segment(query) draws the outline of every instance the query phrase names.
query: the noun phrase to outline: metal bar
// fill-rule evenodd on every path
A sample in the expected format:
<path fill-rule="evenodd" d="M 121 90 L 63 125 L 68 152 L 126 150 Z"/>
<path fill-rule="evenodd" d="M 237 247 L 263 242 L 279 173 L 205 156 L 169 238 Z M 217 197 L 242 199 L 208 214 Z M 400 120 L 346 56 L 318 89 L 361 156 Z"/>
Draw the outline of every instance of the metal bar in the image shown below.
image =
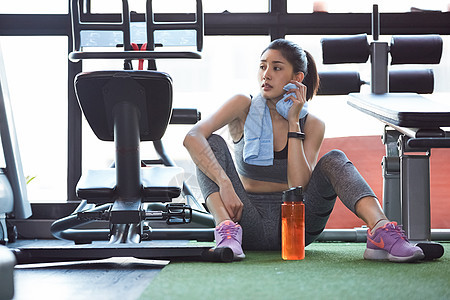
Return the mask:
<path fill-rule="evenodd" d="M 62 239 L 76 240 L 77 237 L 82 238 L 85 240 L 93 238 L 86 235 L 84 236 L 76 236 L 76 232 L 89 232 L 85 230 L 82 231 L 73 229 L 70 228 L 78 227 L 84 224 L 88 224 L 94 221 L 92 220 L 84 220 L 80 219 L 77 215 L 73 214 L 66 217 L 59 219 L 52 223 L 51 228 L 51 232 L 53 236 L 57 238 Z M 102 212 L 109 209 L 113 204 L 105 204 L 100 206 L 99 206 L 89 210 L 91 212 Z"/>
<path fill-rule="evenodd" d="M 126 200 L 140 198 L 141 186 L 140 159 L 139 143 L 140 145 L 139 113 L 138 109 L 134 104 L 126 102 L 115 104 L 114 111 L 114 138 L 116 149 L 115 153 L 116 173 L 116 193 L 119 198 Z"/>
<path fill-rule="evenodd" d="M 173 51 L 169 52 L 147 51 L 124 51 L 122 52 L 71 52 L 69 55 L 69 59 L 74 62 L 84 59 L 131 59 L 171 59 L 200 59 L 201 57 L 200 53 L 183 51 L 177 52 Z"/>
<path fill-rule="evenodd" d="M 269 0 L 269 14 L 274 15 L 276 18 L 276 22 L 275 26 L 271 26 L 269 30 L 271 40 L 274 40 L 280 38 L 285 38 L 285 37 L 287 30 L 286 26 L 281 25 L 280 22 L 282 18 L 281 16 L 283 16 L 287 14 L 287 1 L 285 0 Z"/>
<path fill-rule="evenodd" d="M 430 181 L 429 158 L 427 155 L 400 155 L 401 194 L 402 204 L 402 217 L 404 229 L 408 238 L 413 241 L 427 241 L 431 240 L 430 199 Z"/>
<path fill-rule="evenodd" d="M 371 35 L 371 13 L 332 13 L 324 14 L 302 13 L 280 13 L 276 15 L 268 13 L 204 13 L 205 35 L 268 35 L 271 27 L 283 26 L 287 28 L 286 34 L 295 35 L 333 35 L 366 33 Z M 70 14 L 0 14 L 0 36 L 69 35 L 71 30 Z M 423 13 L 380 13 L 380 19 L 381 25 L 380 34 L 384 35 L 397 34 L 433 34 L 450 35 L 450 12 L 425 12 Z M 83 16 L 83 22 L 92 19 L 103 22 L 120 21 L 122 17 L 118 14 L 93 14 Z M 192 20 L 195 14 L 155 14 L 156 22 L 179 20 L 180 16 L 187 20 Z M 145 22 L 145 14 L 132 14 L 130 19 L 134 22 Z"/>
<path fill-rule="evenodd" d="M 380 25 L 378 5 L 374 4 L 373 6 L 372 19 L 372 34 L 374 41 L 377 41 L 379 38 L 380 29 Z"/>
<path fill-rule="evenodd" d="M 407 146 L 411 148 L 450 148 L 450 137 L 444 138 L 446 137 L 438 138 L 425 137 L 423 138 L 417 138 L 409 139 L 407 142 Z"/>
<path fill-rule="evenodd" d="M 407 137 L 414 138 L 444 138 L 444 140 L 447 133 L 447 132 L 438 127 L 432 128 L 434 127 L 426 128 L 414 128 L 398 126 L 387 121 L 381 120 L 380 121 L 391 127 L 400 133 L 406 135 Z"/>
<path fill-rule="evenodd" d="M 346 229 L 325 229 L 318 238 L 317 241 L 332 241 L 355 242 L 366 242 L 366 237 L 367 227 L 360 227 L 362 228 Z M 434 241 L 450 241 L 450 229 L 431 229 L 431 239 Z"/>
<path fill-rule="evenodd" d="M 21 14 L 0 14 L 0 36 L 34 36 L 38 35 L 43 36 L 68 36 L 71 30 L 71 22 L 69 14 L 41 14 L 37 15 Z"/>
<path fill-rule="evenodd" d="M 383 209 L 384 213 L 388 219 L 392 221 L 396 221 L 398 224 L 402 224 L 401 202 L 400 193 L 400 160 L 398 156 L 396 157 L 385 156 L 382 161 L 383 181 Z"/>
<path fill-rule="evenodd" d="M 68 133 L 67 140 L 68 138 L 67 167 L 67 201 L 78 200 L 76 193 L 76 186 L 81 176 L 82 170 L 82 115 L 75 92 L 74 81 L 75 76 L 82 71 L 82 62 L 74 63 L 68 60 L 68 117 Z M 72 40 L 70 36 L 69 37 L 68 54 L 72 49 Z"/>
<path fill-rule="evenodd" d="M 370 55 L 371 63 L 371 92 L 375 94 L 383 94 L 388 92 L 388 57 L 389 47 L 387 43 L 383 42 L 373 42 L 371 45 L 371 57 Z"/>
<path fill-rule="evenodd" d="M 389 220 L 395 221 L 399 224 L 402 224 L 400 185 L 400 153 L 397 144 L 400 134 L 401 133 L 393 129 L 387 125 L 384 128 L 384 132 L 382 137 L 382 141 L 385 146 L 386 152 L 386 156 L 383 157 L 382 163 L 383 185 L 383 211 Z"/>

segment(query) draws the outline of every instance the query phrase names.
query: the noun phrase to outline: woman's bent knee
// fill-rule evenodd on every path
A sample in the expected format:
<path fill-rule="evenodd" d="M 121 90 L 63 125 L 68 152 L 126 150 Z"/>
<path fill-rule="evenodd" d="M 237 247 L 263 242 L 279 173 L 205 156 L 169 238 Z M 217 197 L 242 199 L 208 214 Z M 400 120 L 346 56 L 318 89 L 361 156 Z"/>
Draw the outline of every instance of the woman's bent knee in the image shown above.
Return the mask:
<path fill-rule="evenodd" d="M 330 151 L 323 156 L 324 159 L 333 160 L 337 160 L 339 161 L 346 160 L 344 161 L 348 160 L 348 159 L 344 152 L 340 150 L 336 149 L 334 149 Z"/>
<path fill-rule="evenodd" d="M 336 149 L 334 149 L 323 155 L 320 159 L 317 165 L 317 167 L 325 168 L 326 169 L 331 168 L 335 168 L 343 165 L 351 161 L 349 161 L 349 160 L 343 151 Z"/>

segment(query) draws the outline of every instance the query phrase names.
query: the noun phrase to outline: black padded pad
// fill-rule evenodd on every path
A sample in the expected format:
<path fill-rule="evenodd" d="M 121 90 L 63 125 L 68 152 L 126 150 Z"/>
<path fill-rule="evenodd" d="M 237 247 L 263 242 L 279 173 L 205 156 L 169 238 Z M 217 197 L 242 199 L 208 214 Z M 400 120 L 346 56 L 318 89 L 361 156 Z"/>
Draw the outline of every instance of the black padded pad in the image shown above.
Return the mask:
<path fill-rule="evenodd" d="M 429 69 L 423 70 L 393 70 L 389 71 L 389 92 L 409 92 L 421 94 L 429 94 L 433 93 L 434 89 L 434 77 L 433 70 Z"/>
<path fill-rule="evenodd" d="M 363 83 L 358 72 L 347 71 L 343 71 L 337 72 L 332 71 L 330 72 L 319 72 L 320 84 L 319 89 L 317 93 L 319 95 L 346 95 L 353 92 L 360 92 L 360 88 Z"/>
<path fill-rule="evenodd" d="M 183 180 L 183 169 L 178 167 L 164 167 L 156 166 L 154 167 L 147 167 L 141 168 L 141 172 L 142 194 L 143 200 L 151 200 L 152 197 L 161 202 L 168 201 L 179 196 L 181 192 L 181 187 Z M 82 176 L 77 186 L 77 196 L 82 199 L 91 200 L 101 200 L 91 202 L 104 202 L 114 200 L 116 183 L 116 168 L 107 168 L 109 169 L 89 170 L 86 174 Z"/>
<path fill-rule="evenodd" d="M 450 105 L 446 105 L 436 102 L 413 93 L 401 93 L 399 94 L 389 93 L 377 95 L 378 94 L 367 94 L 351 93 L 347 104 L 376 118 L 397 126 L 411 128 L 431 128 L 446 127 L 450 126 Z"/>
<path fill-rule="evenodd" d="M 355 35 L 346 37 L 330 38 L 324 38 L 321 40 L 322 48 L 322 52 L 323 64 L 355 63 L 364 63 L 368 60 L 370 52 L 370 48 L 368 43 L 366 34 Z"/>
<path fill-rule="evenodd" d="M 101 71 L 81 73 L 76 76 L 75 81 L 75 87 L 78 100 L 85 116 L 90 126 L 98 138 L 105 141 L 114 141 L 113 123 L 113 113 L 115 105 L 122 101 L 126 101 L 135 105 L 140 112 L 140 137 L 141 141 L 152 141 L 161 139 L 168 125 L 172 110 L 172 81 L 169 75 L 161 72 L 151 71 L 141 71 L 126 70 L 122 71 Z"/>
<path fill-rule="evenodd" d="M 441 37 L 437 35 L 420 35 L 414 36 L 392 36 L 390 48 L 391 58 L 392 56 L 391 64 L 439 64 L 441 59 L 443 47 L 443 42 Z"/>

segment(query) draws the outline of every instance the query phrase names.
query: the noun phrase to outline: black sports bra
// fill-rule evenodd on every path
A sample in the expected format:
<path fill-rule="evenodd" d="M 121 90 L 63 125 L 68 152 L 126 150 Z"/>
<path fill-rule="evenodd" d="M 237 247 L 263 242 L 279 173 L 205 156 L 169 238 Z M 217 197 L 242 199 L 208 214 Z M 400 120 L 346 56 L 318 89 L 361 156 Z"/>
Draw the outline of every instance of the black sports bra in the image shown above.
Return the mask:
<path fill-rule="evenodd" d="M 245 142 L 242 136 L 238 141 L 234 143 L 235 161 L 237 170 L 239 174 L 248 178 L 261 181 L 266 181 L 280 183 L 287 183 L 287 164 L 288 146 L 288 142 L 284 149 L 280 151 L 274 151 L 274 156 L 273 165 L 269 166 L 257 166 L 245 163 L 243 160 L 243 150 Z M 300 119 L 300 127 L 303 132 L 304 125 L 306 121 L 307 116 L 303 117 L 305 118 Z"/>

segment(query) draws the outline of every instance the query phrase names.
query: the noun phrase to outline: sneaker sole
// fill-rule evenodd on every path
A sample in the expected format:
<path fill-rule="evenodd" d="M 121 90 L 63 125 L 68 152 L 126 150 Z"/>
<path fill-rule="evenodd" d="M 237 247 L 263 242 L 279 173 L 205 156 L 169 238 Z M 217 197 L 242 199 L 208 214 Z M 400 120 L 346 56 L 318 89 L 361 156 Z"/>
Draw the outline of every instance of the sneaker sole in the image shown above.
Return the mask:
<path fill-rule="evenodd" d="M 426 256 L 421 252 L 417 250 L 413 255 L 405 257 L 401 257 L 392 255 L 387 252 L 388 251 L 383 250 L 379 250 L 366 248 L 365 252 L 364 253 L 364 259 L 371 260 L 387 260 L 393 262 L 397 262 L 401 263 L 406 262 L 414 262 L 422 259 Z"/>
<path fill-rule="evenodd" d="M 243 260 L 245 258 L 245 254 L 243 253 L 241 254 L 234 254 L 234 260 L 237 261 Z"/>

